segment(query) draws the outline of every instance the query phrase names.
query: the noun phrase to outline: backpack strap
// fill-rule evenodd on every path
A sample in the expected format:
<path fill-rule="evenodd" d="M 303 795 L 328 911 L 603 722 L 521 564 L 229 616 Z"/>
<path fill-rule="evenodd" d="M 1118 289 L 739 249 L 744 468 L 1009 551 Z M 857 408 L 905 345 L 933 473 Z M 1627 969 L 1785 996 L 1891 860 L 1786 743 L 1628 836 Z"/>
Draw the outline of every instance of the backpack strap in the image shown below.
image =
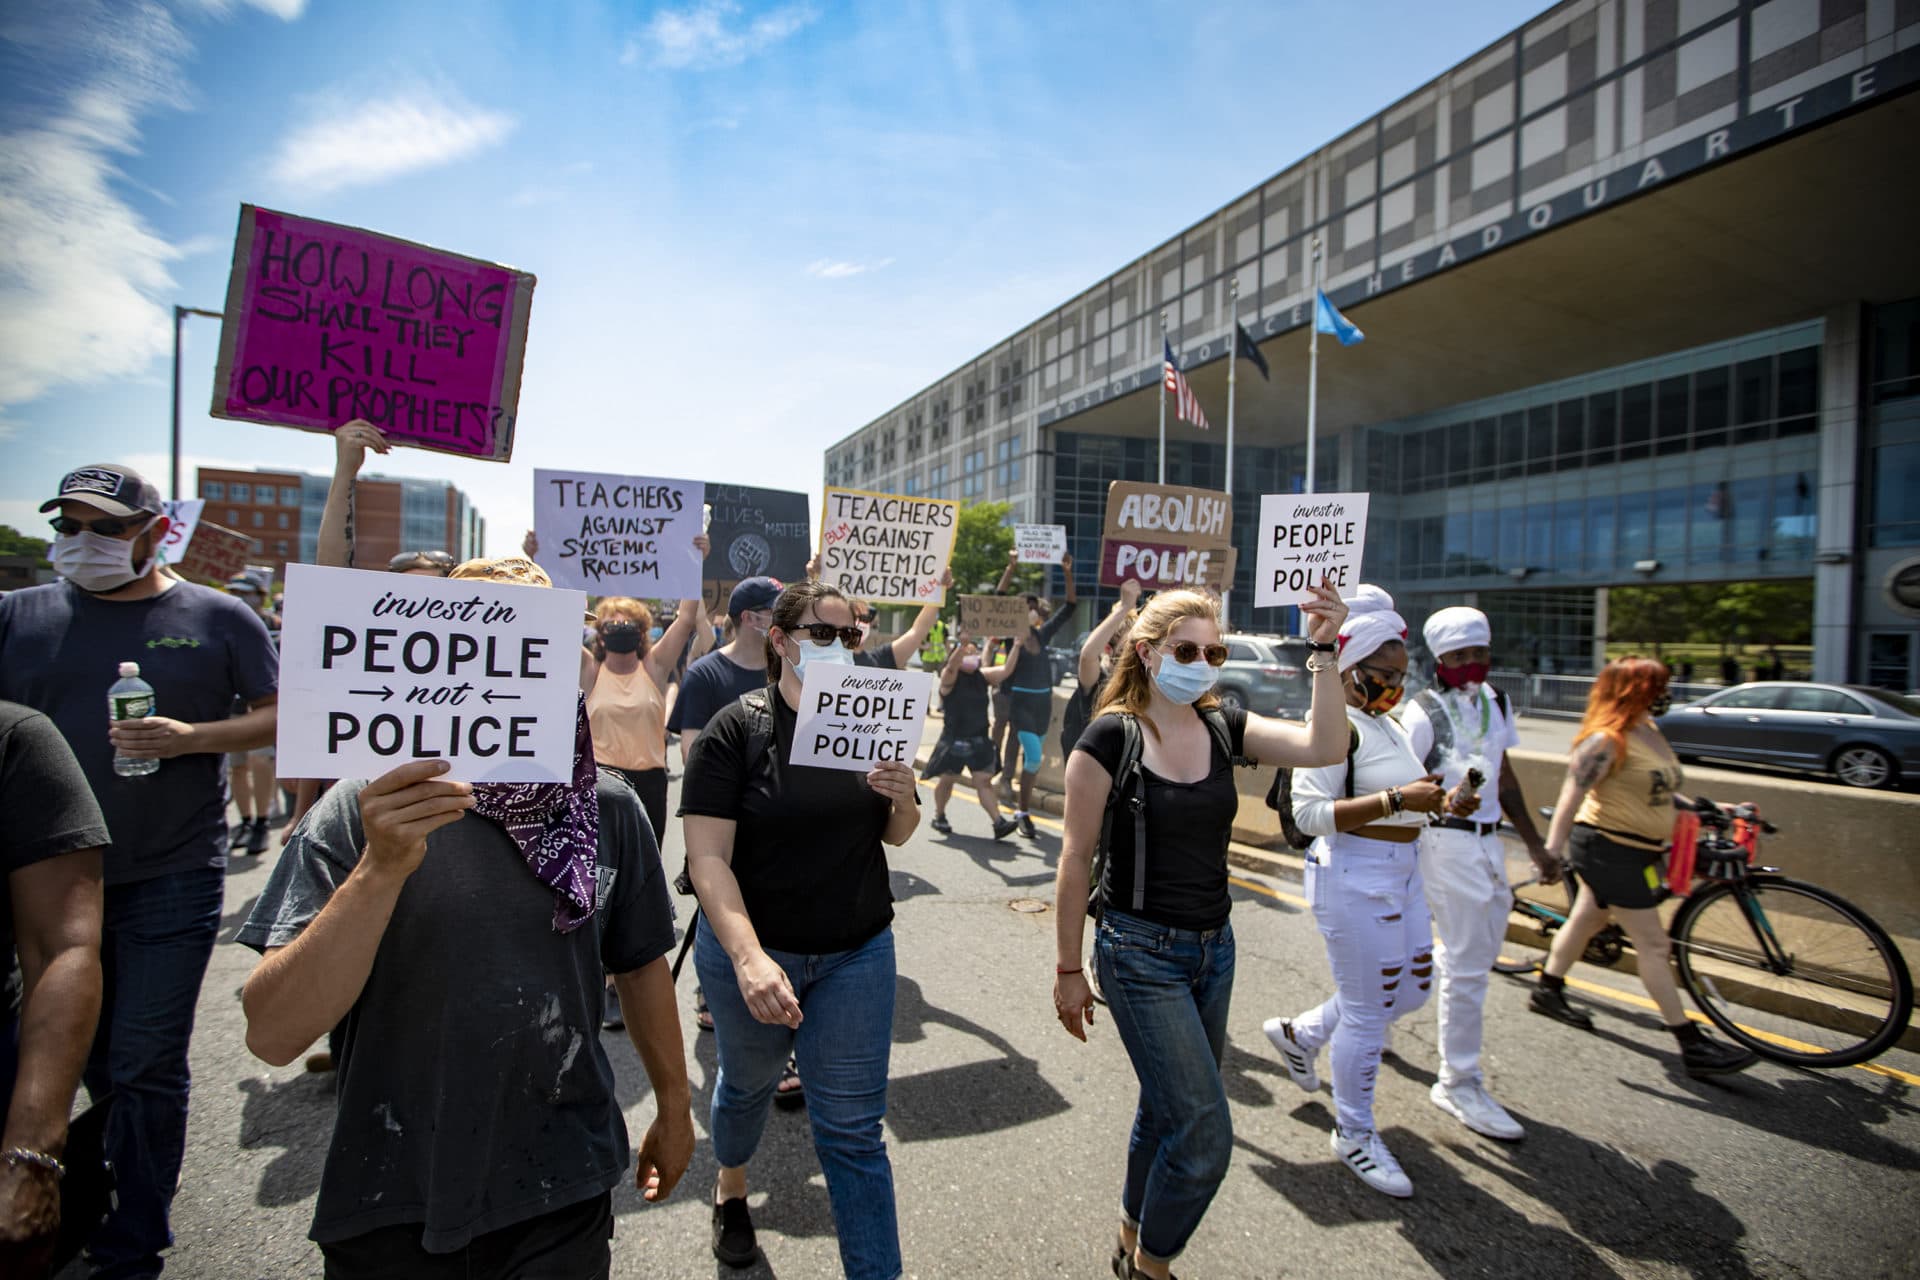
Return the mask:
<path fill-rule="evenodd" d="M 748 756 L 758 751 L 770 753 L 776 751 L 774 722 L 767 689 L 763 688 L 743 694 L 739 700 L 745 711 L 750 742 Z"/>
<path fill-rule="evenodd" d="M 1437 771 L 1440 761 L 1453 748 L 1454 732 L 1452 718 L 1441 704 L 1435 691 L 1430 687 L 1421 691 L 1414 700 L 1425 712 L 1431 728 L 1432 742 L 1422 764 L 1429 773 Z M 1349 778 L 1349 793 L 1351 796 L 1351 778 Z"/>

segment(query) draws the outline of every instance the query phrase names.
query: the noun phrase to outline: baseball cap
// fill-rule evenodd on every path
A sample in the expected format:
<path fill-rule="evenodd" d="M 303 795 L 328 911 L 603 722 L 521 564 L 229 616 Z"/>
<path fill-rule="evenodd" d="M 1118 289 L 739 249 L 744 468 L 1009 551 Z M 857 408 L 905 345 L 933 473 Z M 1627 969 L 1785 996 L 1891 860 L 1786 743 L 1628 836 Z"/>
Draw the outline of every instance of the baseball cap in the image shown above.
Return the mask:
<path fill-rule="evenodd" d="M 229 593 L 240 592 L 251 594 L 260 594 L 260 586 L 252 579 L 244 576 L 234 578 L 228 582 L 226 588 Z"/>
<path fill-rule="evenodd" d="M 66 474 L 61 480 L 57 496 L 40 505 L 39 512 L 53 511 L 62 501 L 79 501 L 112 515 L 127 517 L 139 514 L 158 514 L 164 509 L 158 489 L 133 469 L 113 464 L 96 464 L 78 468 Z"/>
<path fill-rule="evenodd" d="M 728 612 L 731 617 L 737 618 L 745 611 L 770 609 L 783 589 L 779 580 L 765 576 L 757 576 L 743 580 L 734 587 L 729 599 Z"/>

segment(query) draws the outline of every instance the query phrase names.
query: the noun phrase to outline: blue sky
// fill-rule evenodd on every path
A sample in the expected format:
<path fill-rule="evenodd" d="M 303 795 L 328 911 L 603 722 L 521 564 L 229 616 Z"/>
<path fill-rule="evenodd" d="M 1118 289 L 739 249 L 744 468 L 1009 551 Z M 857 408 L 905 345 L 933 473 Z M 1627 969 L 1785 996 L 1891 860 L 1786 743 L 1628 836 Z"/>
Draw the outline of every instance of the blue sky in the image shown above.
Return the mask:
<path fill-rule="evenodd" d="M 591 469 L 818 490 L 823 448 L 1072 295 L 1512 29 L 1544 5 L 1493 0 L 1268 3 L 672 0 L 665 4 L 412 0 L 9 0 L 0 13 L 0 379 L 0 522 L 40 531 L 35 508 L 73 464 L 125 460 L 166 486 L 171 305 L 222 306 L 237 210 L 242 201 L 376 229 L 537 273 L 514 462 L 505 466 L 399 449 L 369 470 L 451 479 L 487 517 L 492 552 L 510 550 L 529 521 L 534 467 Z M 218 322 L 192 319 L 183 353 L 184 483 L 196 462 L 330 471 L 328 438 L 207 417 Z"/>

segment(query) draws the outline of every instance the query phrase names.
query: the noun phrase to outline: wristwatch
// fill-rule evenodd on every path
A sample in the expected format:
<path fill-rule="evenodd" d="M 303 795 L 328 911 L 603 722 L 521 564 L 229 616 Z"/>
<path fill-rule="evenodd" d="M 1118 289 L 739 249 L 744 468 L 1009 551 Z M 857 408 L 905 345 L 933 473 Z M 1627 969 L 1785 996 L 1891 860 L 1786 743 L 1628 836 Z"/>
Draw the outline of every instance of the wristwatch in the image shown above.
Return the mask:
<path fill-rule="evenodd" d="M 1320 653 L 1337 653 L 1338 644 L 1308 640 L 1307 644 L 1310 651 Z"/>

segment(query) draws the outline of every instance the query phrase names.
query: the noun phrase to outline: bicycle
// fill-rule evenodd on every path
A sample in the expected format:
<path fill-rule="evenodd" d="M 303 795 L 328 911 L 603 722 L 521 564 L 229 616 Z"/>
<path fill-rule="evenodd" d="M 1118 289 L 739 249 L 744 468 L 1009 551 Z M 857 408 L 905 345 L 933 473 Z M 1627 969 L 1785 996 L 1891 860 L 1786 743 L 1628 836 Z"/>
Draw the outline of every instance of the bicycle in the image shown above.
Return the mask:
<path fill-rule="evenodd" d="M 1837 1068 L 1869 1061 L 1897 1042 L 1907 1029 L 1915 1000 L 1911 974 L 1889 935 L 1866 912 L 1829 890 L 1782 875 L 1778 868 L 1756 864 L 1760 836 L 1778 831 L 1749 804 L 1724 809 L 1701 797 L 1693 810 L 1700 822 L 1692 882 L 1675 890 L 1684 900 L 1667 928 L 1680 985 L 1708 1020 L 1731 1039 L 1770 1060 L 1795 1066 Z M 1594 964 L 1613 966 L 1632 945 L 1623 930 L 1611 923 L 1589 943 L 1583 956 Z M 1566 922 L 1566 915 L 1514 893 L 1514 911 L 1538 924 L 1547 939 Z M 1501 962 L 1498 971 L 1521 974 L 1539 965 Z M 1570 899 L 1576 881 L 1568 875 Z"/>

